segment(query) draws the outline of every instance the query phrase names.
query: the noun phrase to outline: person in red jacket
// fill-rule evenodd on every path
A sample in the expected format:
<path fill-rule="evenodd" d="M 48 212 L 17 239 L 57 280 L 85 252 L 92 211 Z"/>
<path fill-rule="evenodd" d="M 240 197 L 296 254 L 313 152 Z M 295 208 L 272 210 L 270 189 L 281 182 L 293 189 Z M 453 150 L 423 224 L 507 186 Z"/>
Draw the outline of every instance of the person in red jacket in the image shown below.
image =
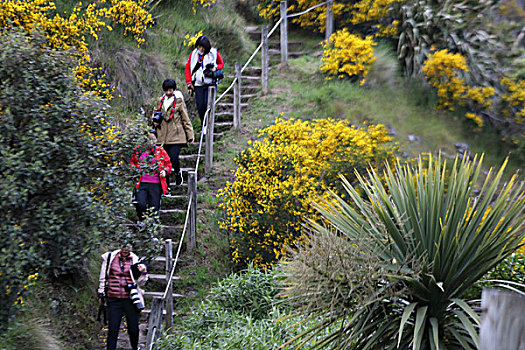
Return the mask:
<path fill-rule="evenodd" d="M 139 222 L 144 221 L 144 213 L 151 208 L 156 216 L 160 208 L 161 194 L 168 194 L 168 185 L 165 177 L 171 173 L 172 165 L 169 156 L 163 148 L 156 145 L 157 139 L 155 130 L 150 130 L 149 136 L 150 144 L 146 149 L 140 146 L 136 147 L 132 156 L 131 165 L 139 169 L 144 170 L 136 186 L 138 190 L 136 196 L 136 208 Z"/>
<path fill-rule="evenodd" d="M 221 71 L 224 67 L 224 62 L 220 54 L 216 48 L 212 48 L 210 41 L 206 36 L 200 36 L 195 43 L 195 48 L 191 53 L 185 67 L 185 78 L 190 96 L 195 91 L 196 103 L 200 119 L 202 124 L 208 104 L 208 87 L 216 84 L 215 72 Z"/>

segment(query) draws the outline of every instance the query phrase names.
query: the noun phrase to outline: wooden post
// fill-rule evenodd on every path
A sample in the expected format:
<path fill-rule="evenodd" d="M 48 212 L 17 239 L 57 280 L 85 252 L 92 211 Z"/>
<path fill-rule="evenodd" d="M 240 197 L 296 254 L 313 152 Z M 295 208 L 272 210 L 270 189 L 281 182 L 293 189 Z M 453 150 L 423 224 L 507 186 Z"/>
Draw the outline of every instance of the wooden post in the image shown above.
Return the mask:
<path fill-rule="evenodd" d="M 328 41 L 333 32 L 334 27 L 333 6 L 333 0 L 328 0 L 327 4 L 326 13 L 326 24 L 325 39 Z"/>
<path fill-rule="evenodd" d="M 169 281 L 169 280 L 173 266 L 173 244 L 171 239 L 167 239 L 165 245 L 166 267 L 166 282 L 169 283 L 167 296 L 166 301 L 166 316 L 165 321 L 166 329 L 173 328 L 173 283 Z"/>
<path fill-rule="evenodd" d="M 287 0 L 280 0 L 280 14 L 281 18 L 280 29 L 280 36 L 281 58 L 281 63 L 288 64 L 288 50 L 287 27 L 288 29 L 287 22 Z"/>
<path fill-rule="evenodd" d="M 239 130 L 241 122 L 241 84 L 242 74 L 241 70 L 242 68 L 241 63 L 235 62 L 235 75 L 236 81 L 234 87 L 234 106 L 233 125 L 234 129 Z"/>
<path fill-rule="evenodd" d="M 192 251 L 196 245 L 197 207 L 197 176 L 196 172 L 188 172 L 188 200 L 192 197 L 192 201 L 190 206 L 190 210 L 188 226 L 187 249 L 188 251 Z"/>
<path fill-rule="evenodd" d="M 209 173 L 213 166 L 213 152 L 214 130 L 215 102 L 216 90 L 216 86 L 210 86 L 208 92 L 208 107 L 210 110 L 208 113 L 206 131 L 205 157 L 205 173 Z"/>
<path fill-rule="evenodd" d="M 269 55 L 268 32 L 268 25 L 262 26 L 261 35 L 262 48 L 261 53 L 261 72 L 262 92 L 264 96 L 268 93 L 269 73 Z"/>
<path fill-rule="evenodd" d="M 480 330 L 479 350 L 492 350 L 497 349 L 514 350 L 523 349 L 525 342 L 525 319 L 523 316 L 525 313 L 525 297 L 515 293 L 493 289 L 483 289 L 481 307 L 483 311 Z"/>
<path fill-rule="evenodd" d="M 163 303 L 163 299 L 159 297 L 154 297 L 152 304 L 151 313 L 149 317 L 148 330 L 147 332 L 146 347 L 147 350 L 151 350 L 155 341 L 161 332 L 162 323 Z"/>

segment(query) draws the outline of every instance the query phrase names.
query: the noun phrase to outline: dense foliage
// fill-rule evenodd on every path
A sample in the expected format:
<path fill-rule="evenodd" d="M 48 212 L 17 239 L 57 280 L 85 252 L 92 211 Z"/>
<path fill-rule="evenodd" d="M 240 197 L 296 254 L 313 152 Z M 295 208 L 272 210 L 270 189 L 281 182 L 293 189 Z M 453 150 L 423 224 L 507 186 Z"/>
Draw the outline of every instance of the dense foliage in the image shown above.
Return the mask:
<path fill-rule="evenodd" d="M 147 0 L 117 0 L 93 2 L 85 6 L 80 2 L 76 4 L 69 14 L 60 12 L 54 3 L 46 0 L 7 0 L 0 2 L 0 33 L 13 28 L 22 28 L 29 33 L 39 28 L 47 40 L 41 44 L 51 48 L 62 50 L 73 49 L 69 53 L 76 59 L 76 64 L 73 69 L 76 79 L 85 90 L 91 91 L 102 97 L 111 99 L 113 89 L 107 81 L 105 74 L 101 69 L 92 65 L 88 44 L 89 39 L 98 40 L 99 33 L 104 29 L 113 30 L 112 25 L 122 28 L 125 35 L 132 35 L 138 44 L 144 43 L 144 31 L 153 24 L 153 18 L 146 8 Z"/>
<path fill-rule="evenodd" d="M 191 317 L 185 319 L 178 327 L 176 332 L 167 333 L 154 344 L 159 348 L 165 350 L 236 349 L 249 349 L 260 350 L 277 349 L 287 341 L 295 336 L 297 331 L 302 331 L 301 327 L 290 327 L 299 321 L 304 321 L 303 318 L 287 317 L 289 307 L 280 302 L 277 294 L 280 289 L 280 276 L 278 271 L 262 271 L 248 266 L 248 269 L 232 275 L 219 282 L 217 286 L 211 289 L 209 298 L 201 304 Z M 324 337 L 326 333 L 322 333 L 310 340 L 306 345 L 312 345 Z M 292 350 L 293 346 L 284 346 L 283 349 Z"/>
<path fill-rule="evenodd" d="M 0 185 L 2 238 L 0 245 L 0 304 L 1 308 L 0 327 L 4 329 L 16 306 L 22 304 L 24 294 L 39 275 L 52 273 L 57 274 L 79 271 L 86 255 L 103 241 L 102 232 L 119 232 L 113 218 L 126 209 L 132 174 L 126 166 L 134 143 L 140 141 L 140 136 L 131 129 L 125 134 L 110 124 L 105 101 L 83 91 L 71 76 L 71 69 L 75 63 L 67 52 L 56 51 L 47 47 L 45 37 L 36 34 L 29 37 L 18 32 L 1 35 L 0 43 L 0 112 L 3 126 L 0 132 L 0 171 L 3 179 Z"/>
<path fill-rule="evenodd" d="M 298 244 L 302 239 L 302 227 L 306 217 L 313 217 L 314 213 L 309 203 L 311 198 L 330 189 L 339 190 L 338 173 L 345 174 L 352 182 L 355 178 L 355 171 L 363 171 L 370 165 L 376 168 L 381 168 L 385 161 L 393 160 L 396 148 L 386 128 L 380 125 L 353 126 L 344 120 L 324 119 L 317 119 L 310 122 L 292 119 L 286 120 L 278 118 L 274 124 L 260 131 L 260 136 L 266 138 L 255 142 L 235 159 L 238 168 L 235 172 L 235 180 L 228 183 L 217 195 L 223 199 L 221 206 L 225 211 L 225 218 L 219 225 L 230 232 L 233 261 L 242 265 L 252 262 L 257 267 L 268 268 L 274 262 L 286 254 L 286 246 Z"/>
<path fill-rule="evenodd" d="M 445 176 L 446 168 L 439 160 L 431 159 L 427 162 L 420 161 L 417 167 L 397 164 L 395 169 L 387 168 L 384 179 L 376 171 L 370 171 L 366 177 L 359 175 L 359 182 L 366 195 L 343 178 L 349 201 L 333 193 L 328 204 L 323 200 L 316 208 L 324 219 L 325 225 L 311 222 L 309 241 L 291 254 L 291 261 L 283 266 L 288 287 L 284 294 L 299 308 L 297 313 L 322 318 L 319 323 L 297 337 L 297 342 L 339 322 L 344 323 L 315 348 L 326 346 L 339 349 L 438 349 L 447 348 L 476 349 L 478 344 L 479 315 L 473 310 L 471 301 L 461 299 L 472 286 L 518 248 L 524 237 L 525 209 L 524 183 L 514 175 L 510 181 L 501 184 L 504 165 L 497 171 L 492 171 L 481 181 L 482 159 L 455 161 L 449 177 Z M 473 193 L 479 180 L 481 197 Z"/>

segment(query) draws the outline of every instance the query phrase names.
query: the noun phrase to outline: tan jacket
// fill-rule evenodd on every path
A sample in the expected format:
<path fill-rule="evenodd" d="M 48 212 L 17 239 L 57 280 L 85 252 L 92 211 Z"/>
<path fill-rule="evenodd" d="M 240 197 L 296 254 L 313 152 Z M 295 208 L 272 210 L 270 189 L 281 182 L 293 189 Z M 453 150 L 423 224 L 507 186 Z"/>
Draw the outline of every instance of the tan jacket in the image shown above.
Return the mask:
<path fill-rule="evenodd" d="M 109 266 L 117 255 L 120 251 L 120 249 L 113 251 L 104 253 L 102 256 L 103 261 L 102 264 L 99 277 L 99 281 L 98 294 L 105 294 L 106 276 L 108 260 L 108 254 L 111 254 L 109 261 Z M 132 280 L 136 282 L 139 287 L 138 287 L 139 296 L 144 306 L 144 291 L 140 287 L 144 285 L 148 279 L 148 275 L 142 275 L 135 281 L 131 273 L 130 273 Z M 139 257 L 131 251 L 130 255 L 132 259 L 132 264 L 139 262 Z"/>
<path fill-rule="evenodd" d="M 189 118 L 187 110 L 182 93 L 179 91 L 175 91 L 176 105 L 172 120 L 167 120 L 171 113 L 171 105 L 166 109 L 164 105 L 160 107 L 164 117 L 164 119 L 161 124 L 157 128 L 158 137 L 157 138 L 157 145 L 182 144 L 188 143 L 189 141 L 194 139 L 193 127 Z M 159 99 L 159 105 L 161 100 Z"/>

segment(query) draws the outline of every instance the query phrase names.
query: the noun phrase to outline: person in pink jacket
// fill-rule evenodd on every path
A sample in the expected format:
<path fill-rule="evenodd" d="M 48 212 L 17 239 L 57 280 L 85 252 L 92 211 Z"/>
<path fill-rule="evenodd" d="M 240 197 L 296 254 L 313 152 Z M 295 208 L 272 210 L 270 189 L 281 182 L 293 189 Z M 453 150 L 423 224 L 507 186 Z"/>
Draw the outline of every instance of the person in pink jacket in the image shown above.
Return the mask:
<path fill-rule="evenodd" d="M 147 281 L 147 264 L 139 260 L 138 256 L 131 252 L 131 246 L 128 245 L 111 252 L 107 252 L 102 255 L 102 264 L 100 272 L 98 294 L 101 305 L 107 305 L 108 332 L 107 341 L 107 350 L 115 350 L 122 317 L 125 314 L 131 346 L 133 350 L 138 350 L 139 334 L 139 320 L 140 312 L 144 307 L 143 291 L 140 287 Z"/>

